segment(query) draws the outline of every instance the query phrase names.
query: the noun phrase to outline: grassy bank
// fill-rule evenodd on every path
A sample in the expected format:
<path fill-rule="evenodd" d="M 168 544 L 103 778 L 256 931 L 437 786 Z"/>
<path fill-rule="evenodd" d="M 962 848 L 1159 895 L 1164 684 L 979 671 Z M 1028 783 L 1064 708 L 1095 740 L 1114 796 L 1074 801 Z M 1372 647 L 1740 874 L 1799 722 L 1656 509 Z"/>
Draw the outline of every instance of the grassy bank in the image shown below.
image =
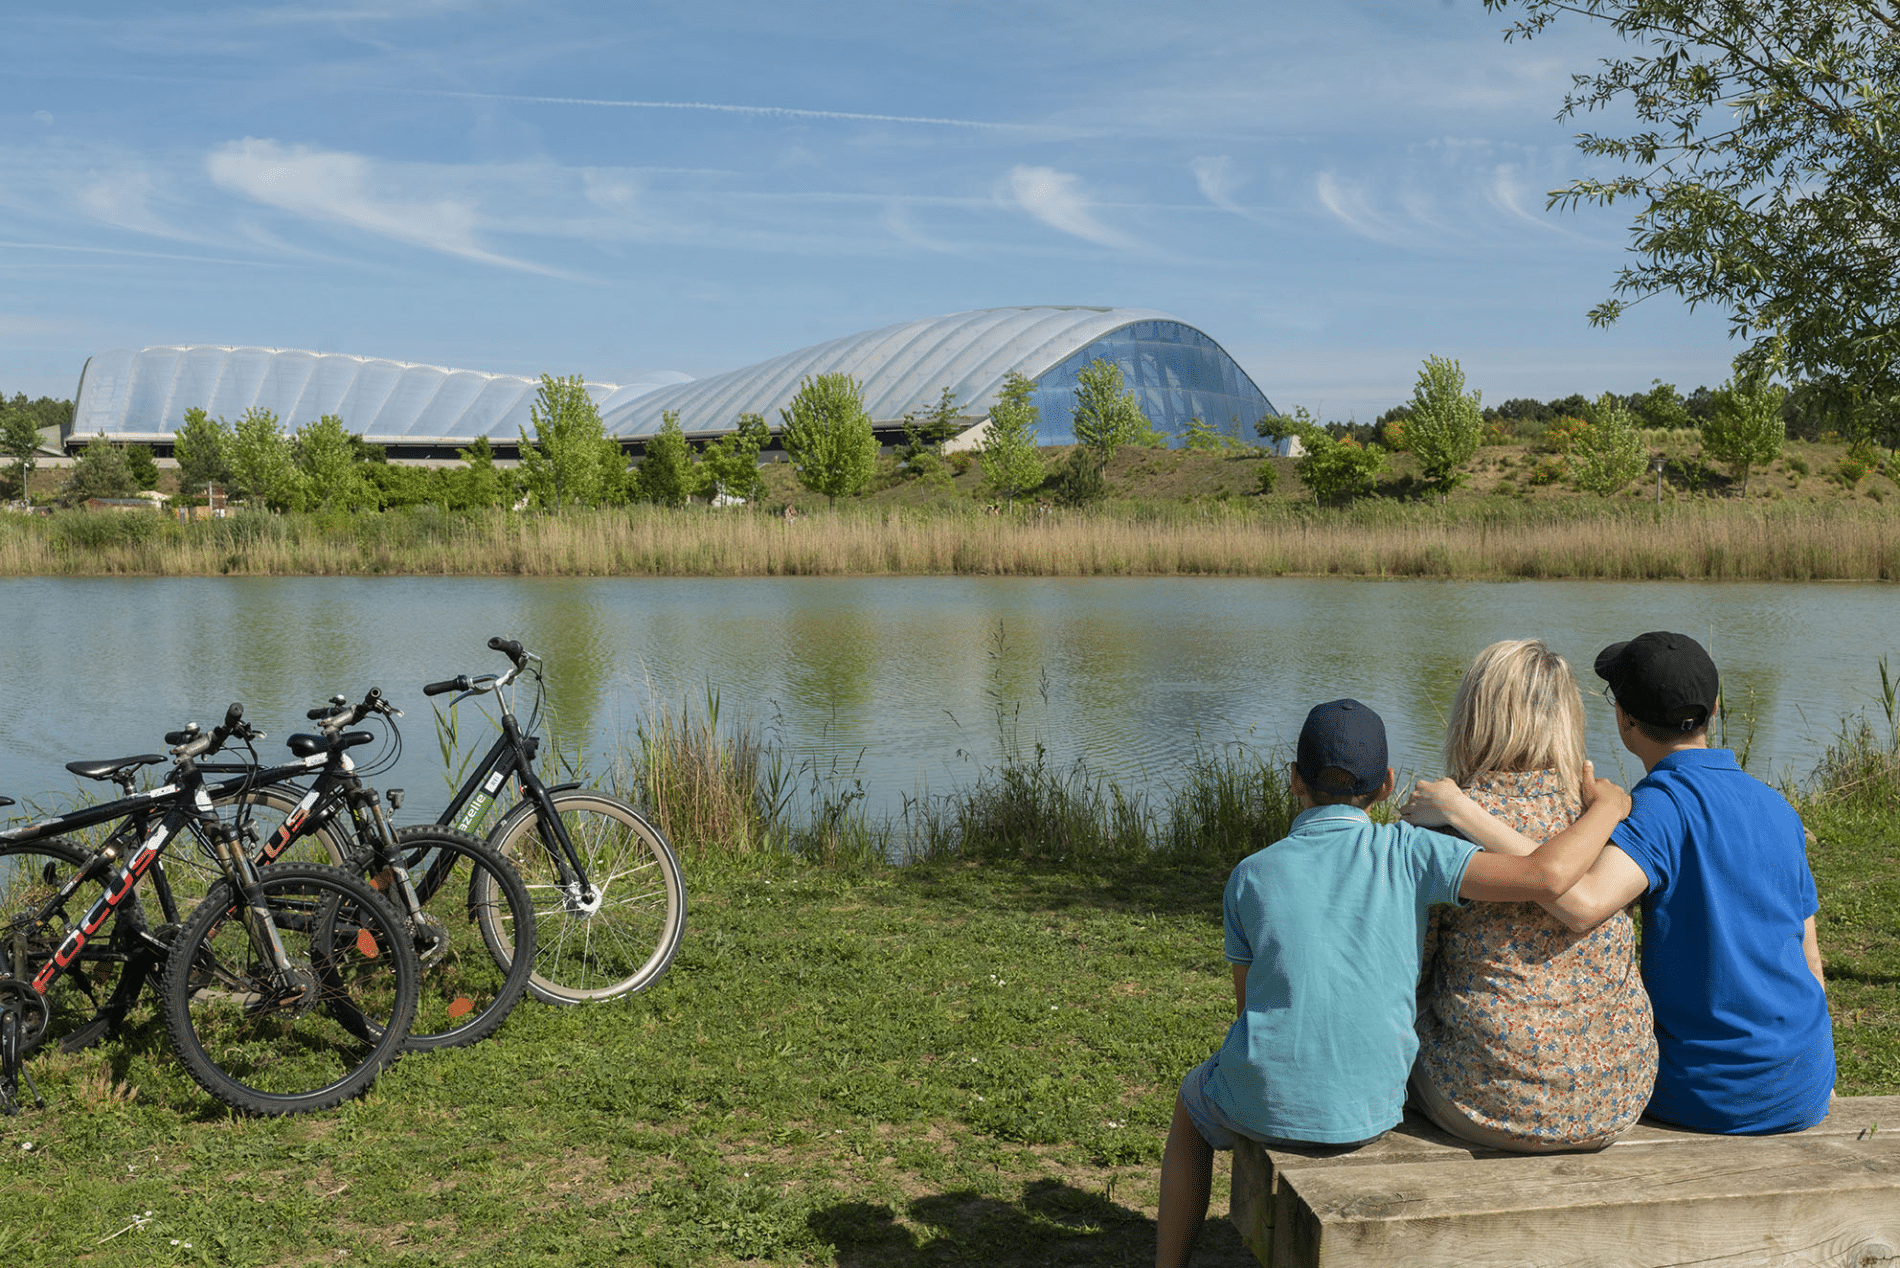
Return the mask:
<path fill-rule="evenodd" d="M 53 1108 L 0 1122 L 0 1185 L 16 1199 L 0 1222 L 0 1253 L 10 1263 L 734 1264 L 748 1262 L 866 1265 L 1143 1263 L 1152 1255 L 1155 1176 L 1176 1080 L 1220 1040 L 1233 1005 L 1221 953 L 1219 893 L 1233 861 L 1282 834 L 1293 809 L 1274 761 L 1234 748 L 1194 760 L 1159 803 L 1025 754 L 955 794 L 882 822 L 816 782 L 804 796 L 786 792 L 783 759 L 737 728 L 714 726 L 711 707 L 651 717 L 616 775 L 630 793 L 664 798 L 654 809 L 687 858 L 693 910 L 679 961 L 651 992 L 606 1006 L 558 1010 L 525 1004 L 494 1040 L 467 1051 L 406 1058 L 361 1101 L 320 1116 L 263 1123 L 228 1119 L 183 1076 L 149 1012 L 125 1042 L 34 1063 Z M 1811 828 L 1843 1093 L 1900 1093 L 1900 887 L 1890 846 L 1900 828 L 1900 734 L 1879 712 L 1850 722 L 1800 803 Z M 1226 1225 L 1210 1224 L 1199 1263 L 1251 1263 Z M 914 857 L 904 868 L 883 861 L 901 843 Z"/>
<path fill-rule="evenodd" d="M 431 575 L 840 576 L 844 575 L 1161 576 L 1165 575 L 1798 580 L 1890 580 L 1900 577 L 1900 513 L 1870 502 L 1586 501 L 1531 503 L 1496 497 L 1446 505 L 1382 500 L 1324 510 L 1282 502 L 1121 503 L 1101 511 L 984 515 L 969 504 L 843 508 L 786 519 L 745 511 L 648 507 L 546 516 L 505 513 L 450 513 L 428 508 L 350 515 L 240 513 L 229 520 L 182 524 L 152 514 L 67 512 L 48 517 L 0 516 L 0 576 Z"/>

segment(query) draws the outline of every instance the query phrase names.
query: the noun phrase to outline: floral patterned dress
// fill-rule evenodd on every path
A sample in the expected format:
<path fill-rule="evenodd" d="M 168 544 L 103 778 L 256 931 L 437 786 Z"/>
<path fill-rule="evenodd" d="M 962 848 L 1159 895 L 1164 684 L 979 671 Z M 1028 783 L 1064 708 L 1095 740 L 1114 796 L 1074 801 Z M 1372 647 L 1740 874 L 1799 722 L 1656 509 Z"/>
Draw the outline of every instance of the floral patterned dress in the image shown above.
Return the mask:
<path fill-rule="evenodd" d="M 1573 933 L 1536 903 L 1479 903 L 1435 909 L 1428 938 L 1417 1025 L 1421 1046 L 1414 1078 L 1427 1080 L 1460 1114 L 1481 1128 L 1535 1149 L 1607 1143 L 1635 1122 L 1648 1102 L 1658 1063 L 1651 1008 L 1636 966 L 1633 923 L 1623 911 L 1586 934 Z M 1478 804 L 1533 840 L 1544 841 L 1575 821 L 1581 808 L 1552 771 L 1487 773 L 1474 779 L 1466 791 Z"/>

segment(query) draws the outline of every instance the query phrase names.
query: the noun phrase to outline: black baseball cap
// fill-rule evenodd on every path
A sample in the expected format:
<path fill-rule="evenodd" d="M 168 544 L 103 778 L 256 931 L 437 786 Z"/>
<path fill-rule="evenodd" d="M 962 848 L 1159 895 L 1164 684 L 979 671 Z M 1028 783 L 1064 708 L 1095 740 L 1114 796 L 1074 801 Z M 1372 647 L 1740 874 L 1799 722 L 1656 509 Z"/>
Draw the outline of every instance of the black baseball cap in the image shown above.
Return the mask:
<path fill-rule="evenodd" d="M 1718 671 L 1705 649 L 1690 636 L 1657 630 L 1605 648 L 1594 660 L 1595 673 L 1609 684 L 1617 702 L 1628 715 L 1649 724 L 1688 733 L 1706 724 L 1714 712 L 1720 687 Z"/>
<path fill-rule="evenodd" d="M 1298 740 L 1295 764 L 1308 788 L 1315 793 L 1361 795 L 1374 792 L 1382 785 L 1388 768 L 1386 730 L 1378 714 L 1360 702 L 1347 698 L 1316 705 L 1308 714 Z M 1331 766 L 1351 774 L 1355 783 L 1349 788 L 1323 787 L 1319 782 L 1320 773 Z"/>

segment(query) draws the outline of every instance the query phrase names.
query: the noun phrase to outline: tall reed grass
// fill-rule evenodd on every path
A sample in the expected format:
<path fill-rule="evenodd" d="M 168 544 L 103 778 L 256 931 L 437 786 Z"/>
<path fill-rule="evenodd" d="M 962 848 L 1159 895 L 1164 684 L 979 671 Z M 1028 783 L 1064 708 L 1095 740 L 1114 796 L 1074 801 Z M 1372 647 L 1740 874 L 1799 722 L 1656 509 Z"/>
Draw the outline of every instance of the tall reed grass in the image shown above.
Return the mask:
<path fill-rule="evenodd" d="M 1284 837 L 1300 807 L 1290 788 L 1285 755 L 1236 744 L 1196 751 L 1160 797 L 1127 786 L 1082 764 L 1055 766 L 1040 743 L 1020 753 L 1004 734 L 1004 760 L 981 770 L 971 785 L 944 793 L 905 799 L 899 811 L 881 816 L 865 809 L 863 785 L 852 772 L 794 760 L 748 723 L 723 722 L 717 693 L 706 692 L 702 700 L 654 704 L 617 773 L 620 792 L 638 803 L 689 860 L 714 865 L 764 864 L 789 855 L 824 864 L 859 867 L 916 862 L 1018 861 L 1086 872 L 1135 866 L 1226 867 Z M 1900 683 L 1882 657 L 1880 667 L 1884 731 L 1865 713 L 1848 718 L 1804 786 L 1787 790 L 1807 805 L 1854 806 L 1890 811 L 1900 804 Z M 1375 820 L 1391 821 L 1395 807 L 1390 802 L 1371 809 Z"/>
<path fill-rule="evenodd" d="M 1290 505 L 1127 503 L 1096 513 L 983 516 L 960 507 L 849 509 L 788 521 L 744 511 L 642 507 L 547 516 L 412 509 L 364 515 L 238 515 L 227 520 L 179 524 L 156 515 L 63 513 L 49 517 L 0 516 L 0 575 L 523 575 L 813 576 L 927 574 L 1006 576 L 1171 576 L 1178 575 L 1795 580 L 1892 580 L 1900 577 L 1900 516 L 1882 507 L 1827 504 L 1709 502 L 1666 505 L 1567 503 L 1554 508 L 1497 500 L 1458 507 L 1376 501 L 1329 511 Z"/>

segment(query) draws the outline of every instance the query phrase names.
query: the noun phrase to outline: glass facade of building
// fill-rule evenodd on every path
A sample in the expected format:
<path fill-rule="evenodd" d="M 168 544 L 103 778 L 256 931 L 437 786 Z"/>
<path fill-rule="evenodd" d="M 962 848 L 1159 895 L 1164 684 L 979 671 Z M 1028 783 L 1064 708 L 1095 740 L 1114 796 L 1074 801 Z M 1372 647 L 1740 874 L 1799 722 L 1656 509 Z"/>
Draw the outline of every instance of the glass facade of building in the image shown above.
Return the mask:
<path fill-rule="evenodd" d="M 1078 372 L 1098 358 L 1120 366 L 1126 388 L 1136 391 L 1151 425 L 1174 441 L 1186 432 L 1190 418 L 1198 418 L 1222 432 L 1250 442 L 1258 442 L 1254 426 L 1262 416 L 1278 412 L 1247 375 L 1211 338 L 1193 327 L 1170 320 L 1141 320 L 1113 331 L 1074 352 L 1039 377 L 1034 402 L 1040 410 L 1040 437 L 1043 444 L 1073 444 L 1072 420 Z"/>

